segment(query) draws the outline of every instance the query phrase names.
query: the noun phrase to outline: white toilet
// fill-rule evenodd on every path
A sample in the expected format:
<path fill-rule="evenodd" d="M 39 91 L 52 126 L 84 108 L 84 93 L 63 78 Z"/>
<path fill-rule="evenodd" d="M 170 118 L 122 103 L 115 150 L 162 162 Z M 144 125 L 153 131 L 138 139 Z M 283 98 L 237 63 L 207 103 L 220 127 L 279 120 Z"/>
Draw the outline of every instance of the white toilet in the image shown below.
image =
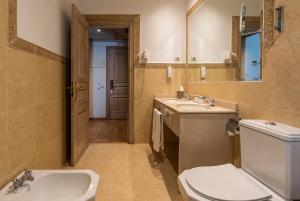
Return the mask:
<path fill-rule="evenodd" d="M 242 168 L 239 169 L 230 164 L 220 165 L 221 166 L 199 167 L 184 171 L 179 177 L 179 187 L 182 195 L 185 201 L 206 201 L 210 200 L 217 201 L 261 201 L 268 200 L 273 201 L 296 200 L 300 200 L 300 129 L 278 123 L 269 122 L 261 120 L 241 120 L 240 124 Z"/>

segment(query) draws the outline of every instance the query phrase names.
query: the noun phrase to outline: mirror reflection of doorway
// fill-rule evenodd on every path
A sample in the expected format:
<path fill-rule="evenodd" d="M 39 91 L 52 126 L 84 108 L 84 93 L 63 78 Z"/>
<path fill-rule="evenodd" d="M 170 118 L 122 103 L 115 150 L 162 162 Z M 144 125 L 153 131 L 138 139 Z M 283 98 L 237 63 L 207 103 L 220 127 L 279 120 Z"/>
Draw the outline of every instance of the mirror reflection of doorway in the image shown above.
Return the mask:
<path fill-rule="evenodd" d="M 262 31 L 262 17 L 252 16 L 246 17 L 246 26 L 245 30 L 242 34 L 239 29 L 239 22 L 240 16 L 232 16 L 232 50 L 233 60 L 236 67 L 236 80 L 245 81 L 258 81 L 262 79 L 262 46 L 261 29 Z"/>
<path fill-rule="evenodd" d="M 253 80 L 257 80 L 257 81 L 261 79 L 261 36 L 260 32 L 252 34 L 242 37 L 242 54 L 241 56 L 242 68 L 241 70 L 243 75 L 242 80 L 246 81 Z"/>
<path fill-rule="evenodd" d="M 128 58 L 128 29 L 113 29 L 97 27 L 90 28 L 90 101 L 90 111 L 89 134 L 89 138 L 91 143 L 104 142 L 128 142 Z"/>

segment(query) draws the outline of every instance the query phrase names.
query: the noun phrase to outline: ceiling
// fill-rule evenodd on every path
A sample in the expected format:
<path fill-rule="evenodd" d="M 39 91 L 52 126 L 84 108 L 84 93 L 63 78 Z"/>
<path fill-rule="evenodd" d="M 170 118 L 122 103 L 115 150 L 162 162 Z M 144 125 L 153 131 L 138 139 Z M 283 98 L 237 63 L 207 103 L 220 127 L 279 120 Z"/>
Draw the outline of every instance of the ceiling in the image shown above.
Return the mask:
<path fill-rule="evenodd" d="M 104 41 L 119 40 L 128 40 L 128 29 L 122 28 L 116 29 L 118 28 L 106 28 L 96 27 L 92 27 L 89 32 L 89 36 L 91 40 L 100 40 Z M 97 30 L 101 30 L 100 32 Z"/>

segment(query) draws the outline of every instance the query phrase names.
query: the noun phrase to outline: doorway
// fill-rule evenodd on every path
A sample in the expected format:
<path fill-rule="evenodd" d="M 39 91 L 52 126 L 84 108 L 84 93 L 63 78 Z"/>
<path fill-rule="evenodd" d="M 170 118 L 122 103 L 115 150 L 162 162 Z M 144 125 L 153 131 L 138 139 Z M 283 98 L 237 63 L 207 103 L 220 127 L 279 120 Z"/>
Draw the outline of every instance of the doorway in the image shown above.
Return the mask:
<path fill-rule="evenodd" d="M 89 115 L 90 119 L 89 124 L 89 139 L 91 143 L 103 142 L 128 142 L 128 121 L 129 99 L 128 91 L 129 83 L 129 67 L 128 40 L 128 28 L 108 28 L 96 26 L 89 29 L 90 45 L 90 65 L 89 69 L 90 79 L 90 99 Z"/>
<path fill-rule="evenodd" d="M 261 32 L 263 23 L 262 20 L 262 13 L 261 16 L 250 16 L 246 17 L 246 25 L 245 30 L 241 34 L 240 27 L 240 16 L 232 16 L 232 34 L 231 41 L 232 39 L 231 45 L 232 47 L 231 52 L 233 60 L 233 65 L 236 69 L 236 80 L 245 81 L 258 81 L 262 79 L 262 68 L 261 64 L 262 56 L 262 41 Z"/>
<path fill-rule="evenodd" d="M 242 41 L 241 45 L 242 49 L 241 54 L 241 61 L 242 67 L 241 71 L 243 76 L 241 80 L 248 81 L 254 80 L 258 82 L 261 78 L 261 36 L 260 31 L 256 33 L 250 34 L 242 37 Z"/>
<path fill-rule="evenodd" d="M 95 27 L 106 29 L 128 29 L 128 100 L 127 131 L 126 142 L 130 143 L 134 143 L 134 80 L 134 68 L 139 67 L 139 61 L 138 57 L 140 50 L 139 51 L 140 31 L 140 15 L 82 15 L 79 9 L 74 5 L 72 5 L 71 48 L 71 78 L 68 89 L 71 95 L 71 129 L 70 146 L 70 164 L 75 165 L 87 148 L 90 142 L 89 135 L 89 109 L 90 105 L 89 96 L 90 92 L 89 77 L 90 58 L 89 49 L 90 28 Z M 115 123 L 113 128 L 118 128 Z M 101 89 L 102 85 L 99 86 Z M 120 127 L 125 127 L 121 125 Z"/>

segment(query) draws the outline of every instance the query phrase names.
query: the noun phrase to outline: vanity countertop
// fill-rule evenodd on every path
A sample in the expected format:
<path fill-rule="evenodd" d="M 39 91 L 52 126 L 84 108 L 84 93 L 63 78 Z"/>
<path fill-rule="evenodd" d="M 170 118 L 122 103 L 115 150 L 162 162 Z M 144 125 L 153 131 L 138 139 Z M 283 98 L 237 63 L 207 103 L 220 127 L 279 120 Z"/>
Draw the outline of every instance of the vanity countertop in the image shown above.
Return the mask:
<path fill-rule="evenodd" d="M 208 114 L 212 113 L 221 114 L 223 113 L 228 114 L 233 113 L 237 113 L 237 104 L 231 103 L 227 103 L 220 101 L 216 101 L 216 106 L 214 107 L 210 106 L 207 104 L 202 104 L 196 103 L 192 101 L 186 100 L 182 100 L 174 98 L 155 98 L 154 101 L 156 101 L 171 109 L 180 114 Z"/>

